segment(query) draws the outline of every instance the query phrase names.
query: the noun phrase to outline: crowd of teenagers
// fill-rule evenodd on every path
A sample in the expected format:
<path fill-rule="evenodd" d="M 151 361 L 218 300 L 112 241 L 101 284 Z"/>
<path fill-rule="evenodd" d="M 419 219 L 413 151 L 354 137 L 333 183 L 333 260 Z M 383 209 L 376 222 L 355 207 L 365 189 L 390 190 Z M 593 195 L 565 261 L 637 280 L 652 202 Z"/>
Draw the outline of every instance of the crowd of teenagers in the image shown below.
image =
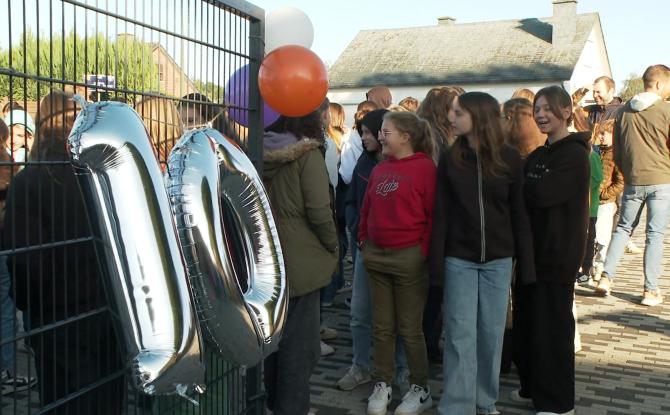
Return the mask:
<path fill-rule="evenodd" d="M 331 305 L 337 292 L 350 291 L 352 363 L 335 386 L 346 391 L 372 383 L 366 413 L 386 415 L 395 387 L 403 399 L 394 414 L 419 414 L 434 405 L 428 380 L 430 362 L 443 364 L 443 385 L 438 414 L 498 414 L 499 375 L 514 361 L 522 385 L 510 398 L 533 406 L 538 414 L 572 414 L 575 408 L 575 353 L 580 347 L 576 328 L 575 283 L 580 283 L 605 296 L 610 293 L 622 253 L 639 249 L 628 244 L 645 205 L 647 209 L 643 305 L 652 306 L 663 302 L 658 288 L 664 233 L 670 219 L 670 103 L 670 67 L 654 64 L 643 75 L 644 91 L 625 103 L 614 96 L 615 84 L 608 76 L 596 79 L 592 87 L 595 105 L 580 107 L 585 87 L 571 95 L 558 85 L 536 91 L 519 90 L 503 105 L 486 92 L 467 92 L 458 86 L 432 88 L 421 102 L 408 96 L 396 105 L 387 86 L 374 87 L 357 107 L 353 129 L 346 128 L 343 106 L 325 100 L 317 110 L 300 118 L 280 116 L 263 135 L 263 177 L 281 240 L 290 294 L 286 324 L 278 350 L 263 361 L 267 406 L 274 415 L 304 415 L 310 412 L 310 377 L 320 357 L 335 352 L 325 341 L 338 335 L 321 321 L 321 308 Z M 2 338 L 13 338 L 21 326 L 34 331 L 25 344 L 34 351 L 36 376 L 17 373 L 16 348 L 11 342 L 2 345 L 2 394 L 8 394 L 38 385 L 40 400 L 47 413 L 121 413 L 124 400 L 123 365 L 106 305 L 91 232 L 85 220 L 84 203 L 67 152 L 66 140 L 79 109 L 71 94 L 56 89 L 41 100 L 36 124 L 22 107 L 9 102 L 0 126 L 1 151 L 0 180 L 3 249 L 14 254 L 0 257 Z M 151 96 L 133 105 L 144 120 L 159 160 L 164 161 L 184 129 L 210 124 L 236 140 L 239 129 L 203 95 L 185 96 L 180 105 L 165 97 Z M 347 250 L 353 263 L 353 282 L 348 288 L 342 272 Z M 23 320 L 16 323 L 16 308 L 23 310 Z M 108 376 L 110 381 L 85 389 Z"/>
<path fill-rule="evenodd" d="M 492 95 L 450 87 L 432 88 L 421 102 L 411 96 L 394 105 L 389 88 L 381 86 L 371 89 L 356 110 L 354 128 L 346 130 L 342 106 L 326 101 L 313 113 L 301 118 L 282 117 L 267 129 L 264 139 L 264 176 L 282 242 L 290 291 L 288 318 L 279 351 L 266 360 L 265 379 L 269 409 L 276 415 L 310 413 L 309 379 L 320 356 L 334 352 L 324 341 L 338 334 L 320 321 L 320 307 L 331 305 L 335 292 L 347 290 L 342 277 L 342 259 L 348 249 L 353 263 L 352 293 L 348 300 L 353 353 L 351 365 L 335 385 L 343 391 L 372 383 L 366 411 L 369 415 L 386 414 L 396 387 L 403 400 L 393 413 L 400 415 L 419 414 L 433 406 L 428 379 L 430 361 L 443 363 L 443 390 L 437 407 L 440 414 L 498 414 L 499 376 L 513 361 L 518 369 L 521 387 L 509 398 L 533 407 L 538 414 L 572 414 L 575 406 L 575 353 L 581 348 L 576 324 L 575 285 L 581 283 L 607 296 L 623 252 L 639 250 L 628 241 L 640 218 L 642 206 L 648 206 L 642 304 L 650 306 L 663 302 L 658 286 L 664 233 L 670 218 L 670 103 L 670 67 L 654 64 L 643 75 L 644 91 L 625 103 L 615 96 L 615 81 L 603 76 L 571 95 L 560 86 L 548 86 L 535 92 L 522 88 L 501 105 Z M 587 91 L 592 88 L 593 105 L 580 106 Z"/>

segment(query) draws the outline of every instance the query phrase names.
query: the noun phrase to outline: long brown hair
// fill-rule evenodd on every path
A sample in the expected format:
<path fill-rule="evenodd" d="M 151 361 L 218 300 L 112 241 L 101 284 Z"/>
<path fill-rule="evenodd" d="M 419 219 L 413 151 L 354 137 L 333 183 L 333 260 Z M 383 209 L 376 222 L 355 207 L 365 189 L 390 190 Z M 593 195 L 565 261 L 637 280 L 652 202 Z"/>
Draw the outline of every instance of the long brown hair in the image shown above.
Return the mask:
<path fill-rule="evenodd" d="M 327 132 L 331 139 L 332 138 L 335 143 L 337 147 L 338 152 L 340 151 L 342 143 L 342 139 L 344 135 L 345 131 L 345 113 L 343 108 L 339 103 L 330 102 L 329 105 L 330 123 L 327 127 Z"/>
<path fill-rule="evenodd" d="M 496 99 L 489 94 L 481 92 L 469 92 L 458 97 L 458 105 L 465 111 L 469 113 L 471 118 L 475 145 L 475 150 L 479 156 L 484 174 L 489 177 L 500 177 L 507 171 L 508 167 L 501 157 L 501 151 L 506 142 L 501 121 L 500 105 Z M 455 150 L 452 154 L 458 164 L 465 160 L 466 146 L 455 146 Z M 466 139 L 461 136 L 461 140 Z"/>
<path fill-rule="evenodd" d="M 73 94 L 54 89 L 41 100 L 39 108 L 39 120 L 37 126 L 36 140 L 33 144 L 29 154 L 29 160 L 67 160 L 69 156 L 67 148 L 67 140 L 75 121 L 77 113 L 79 109 L 76 102 L 73 99 Z"/>
<path fill-rule="evenodd" d="M 152 96 L 144 99 L 136 104 L 135 109 L 142 118 L 149 132 L 153 146 L 158 150 L 158 158 L 160 162 L 166 162 L 172 148 L 183 132 L 183 127 L 181 118 L 174 102 L 166 97 L 156 97 Z"/>
<path fill-rule="evenodd" d="M 429 90 L 417 111 L 418 116 L 428 121 L 435 133 L 434 139 L 442 142 L 437 144 L 447 145 L 447 140 L 453 136 L 453 130 L 448 119 L 449 110 L 451 109 L 454 98 L 458 96 L 458 92 L 452 88 L 448 87 L 437 87 Z"/>
<path fill-rule="evenodd" d="M 426 120 L 419 117 L 412 112 L 406 111 L 402 112 L 389 112 L 385 114 L 384 119 L 391 121 L 397 130 L 402 133 L 406 133 L 410 136 L 410 140 L 412 147 L 415 152 L 422 152 L 433 158 L 435 151 L 435 145 L 430 124 Z"/>
<path fill-rule="evenodd" d="M 504 116 L 503 127 L 505 134 L 507 143 L 518 150 L 522 157 L 525 158 L 534 150 L 542 145 L 546 139 L 546 135 L 542 134 L 534 120 L 533 115 L 533 107 L 532 102 L 525 98 L 513 98 L 503 103 L 503 112 Z"/>

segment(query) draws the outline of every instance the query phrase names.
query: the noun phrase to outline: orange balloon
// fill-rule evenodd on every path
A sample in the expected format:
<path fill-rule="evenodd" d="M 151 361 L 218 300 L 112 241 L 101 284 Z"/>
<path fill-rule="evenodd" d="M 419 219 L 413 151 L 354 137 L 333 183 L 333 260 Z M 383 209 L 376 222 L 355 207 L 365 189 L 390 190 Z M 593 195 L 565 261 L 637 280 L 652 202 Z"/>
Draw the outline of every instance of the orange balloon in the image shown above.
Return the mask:
<path fill-rule="evenodd" d="M 258 78 L 259 87 L 261 95 L 265 101 L 272 109 L 285 116 L 298 117 L 306 115 L 317 109 L 325 98 L 328 90 L 327 72 L 325 66 L 319 57 L 312 51 L 304 47 L 296 45 L 286 45 L 276 49 L 266 56 L 261 65 Z"/>

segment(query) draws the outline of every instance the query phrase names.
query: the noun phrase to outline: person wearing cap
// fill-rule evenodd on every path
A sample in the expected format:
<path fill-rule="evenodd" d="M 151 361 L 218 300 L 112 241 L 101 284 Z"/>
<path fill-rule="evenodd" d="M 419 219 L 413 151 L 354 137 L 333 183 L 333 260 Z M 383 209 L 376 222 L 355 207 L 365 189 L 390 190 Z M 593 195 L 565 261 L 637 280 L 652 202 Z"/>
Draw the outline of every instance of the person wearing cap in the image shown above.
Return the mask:
<path fill-rule="evenodd" d="M 22 110 L 12 110 L 5 116 L 4 121 L 10 130 L 10 136 L 5 145 L 6 150 L 12 157 L 15 162 L 24 162 L 27 158 L 27 153 L 32 145 L 35 129 L 35 125 L 31 116 Z"/>

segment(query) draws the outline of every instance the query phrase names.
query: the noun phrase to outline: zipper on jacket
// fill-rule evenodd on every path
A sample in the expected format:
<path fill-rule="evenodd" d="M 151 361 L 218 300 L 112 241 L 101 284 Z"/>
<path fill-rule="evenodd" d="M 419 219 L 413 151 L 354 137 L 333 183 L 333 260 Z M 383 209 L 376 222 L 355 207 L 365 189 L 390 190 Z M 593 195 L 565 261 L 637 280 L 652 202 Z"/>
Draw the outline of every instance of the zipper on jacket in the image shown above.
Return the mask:
<path fill-rule="evenodd" d="M 486 244 L 485 235 L 485 219 L 483 199 L 483 183 L 481 163 L 480 159 L 478 154 L 476 155 L 477 163 L 478 189 L 479 206 L 480 216 L 481 240 L 481 255 L 480 259 L 483 264 L 485 261 Z"/>

